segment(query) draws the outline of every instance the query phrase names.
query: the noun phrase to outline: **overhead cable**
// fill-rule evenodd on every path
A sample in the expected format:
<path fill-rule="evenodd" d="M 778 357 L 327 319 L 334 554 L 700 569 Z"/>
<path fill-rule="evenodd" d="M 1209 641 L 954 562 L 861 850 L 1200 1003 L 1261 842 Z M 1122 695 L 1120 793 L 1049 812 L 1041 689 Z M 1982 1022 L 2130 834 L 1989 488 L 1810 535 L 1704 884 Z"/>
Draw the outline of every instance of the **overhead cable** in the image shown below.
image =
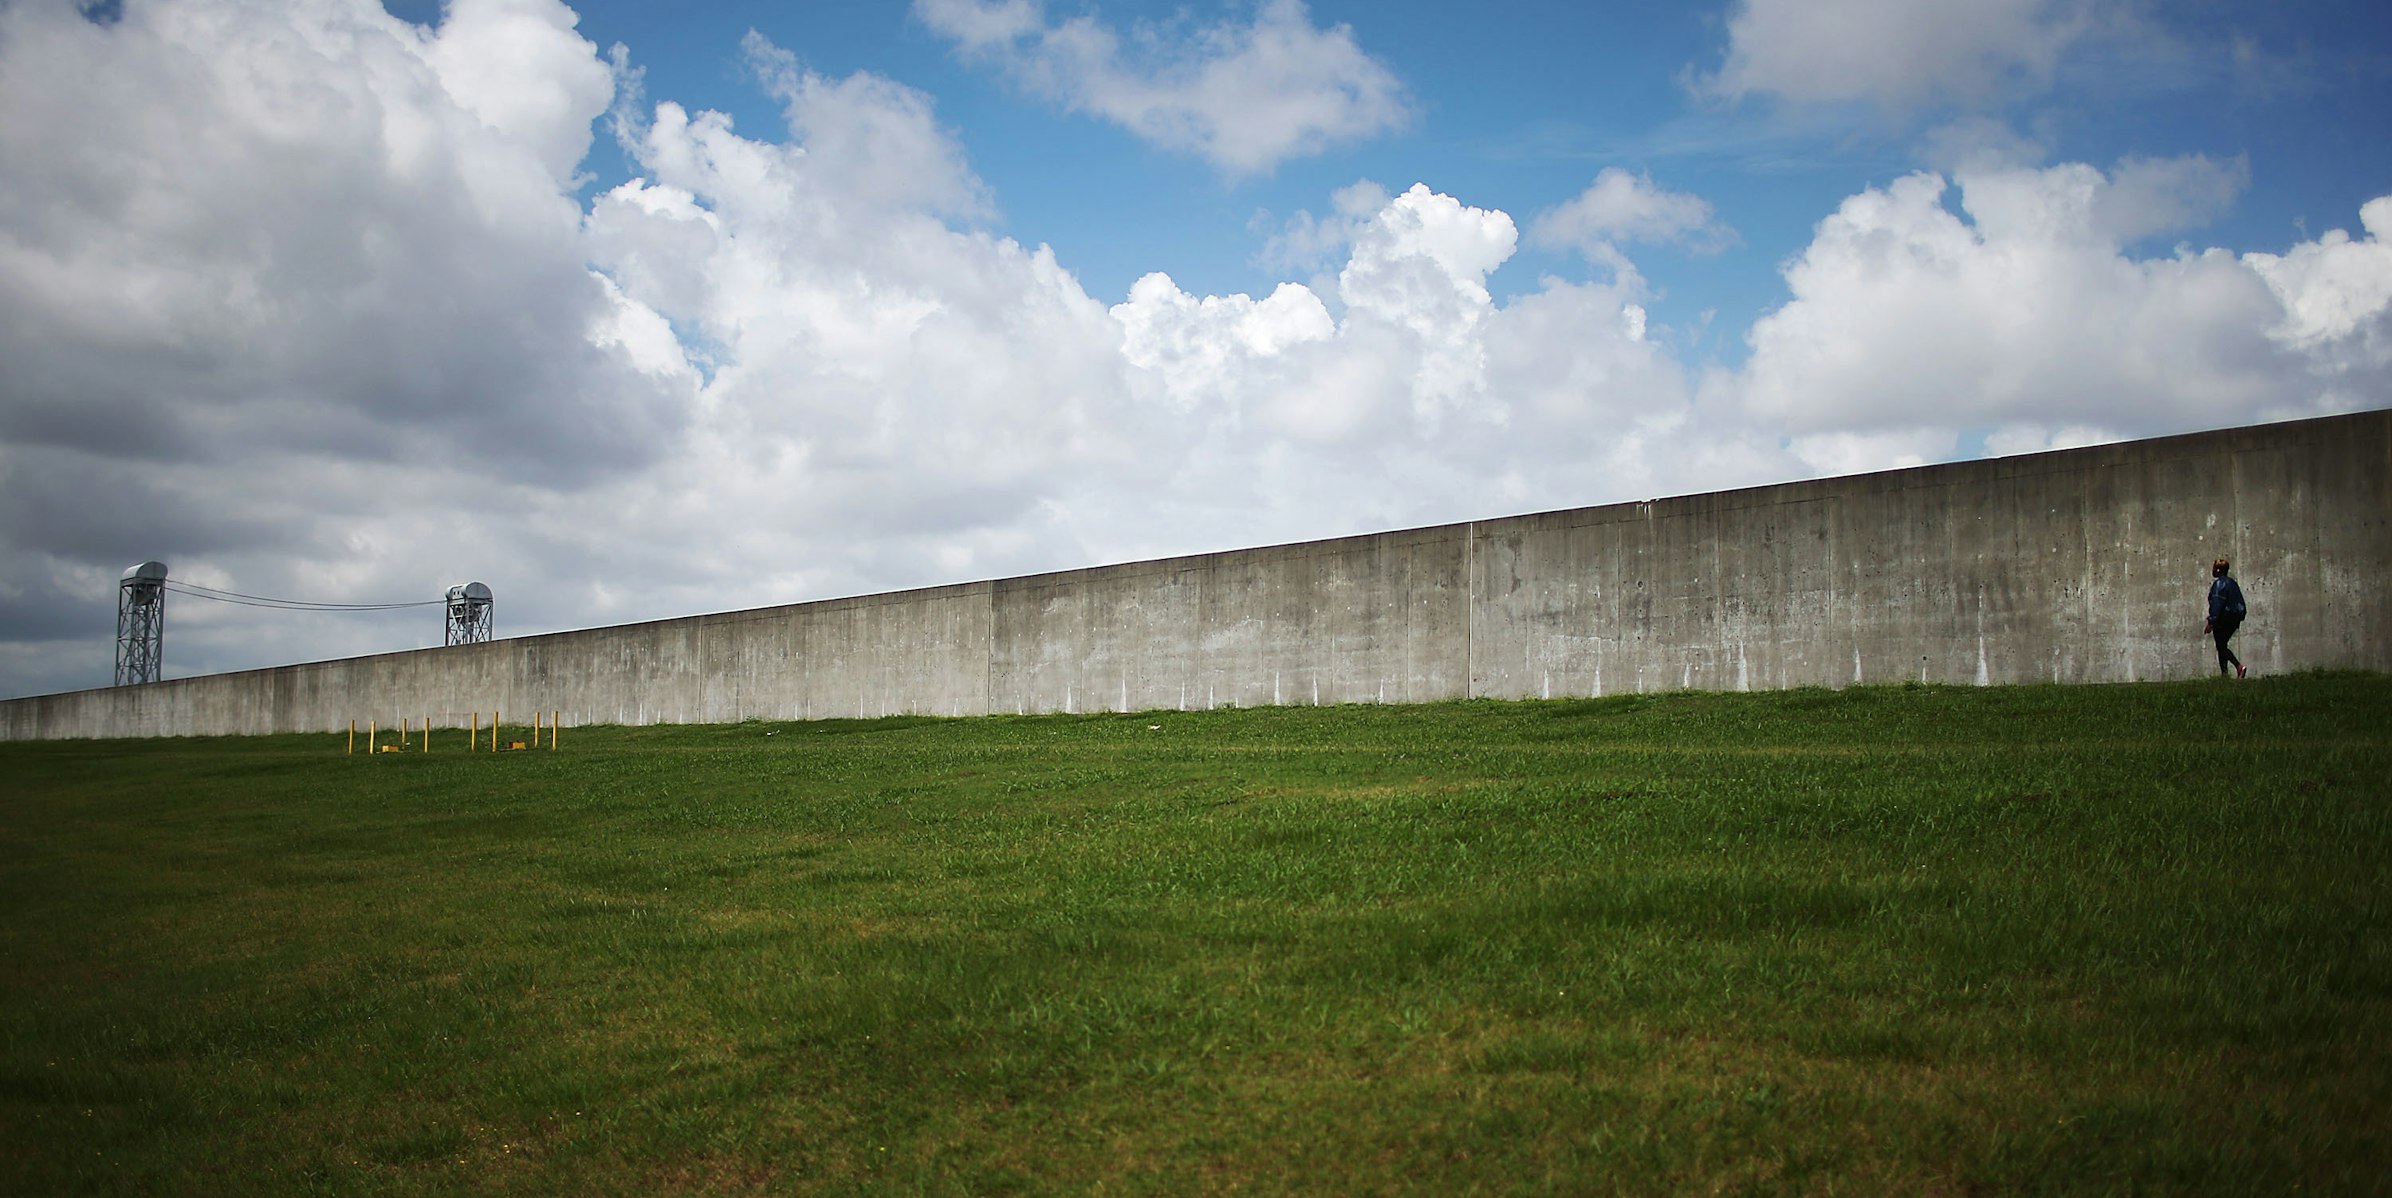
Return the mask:
<path fill-rule="evenodd" d="M 361 612 L 406 609 L 440 605 L 447 602 L 443 599 L 410 602 L 366 604 L 332 603 L 264 597 L 221 590 L 179 580 L 167 580 L 163 585 L 167 590 L 197 598 L 242 605 L 284 610 L 335 611 Z"/>

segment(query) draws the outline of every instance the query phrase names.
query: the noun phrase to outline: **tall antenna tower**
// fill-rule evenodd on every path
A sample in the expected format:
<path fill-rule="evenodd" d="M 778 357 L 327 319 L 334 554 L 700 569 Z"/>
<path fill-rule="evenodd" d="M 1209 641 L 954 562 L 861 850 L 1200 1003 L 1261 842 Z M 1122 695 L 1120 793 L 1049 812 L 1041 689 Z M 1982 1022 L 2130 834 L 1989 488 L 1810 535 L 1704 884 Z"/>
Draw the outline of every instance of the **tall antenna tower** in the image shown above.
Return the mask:
<path fill-rule="evenodd" d="M 457 645 L 487 642 L 492 639 L 494 624 L 494 603 L 491 589 L 479 581 L 449 588 L 446 594 L 446 613 L 444 645 Z"/>
<path fill-rule="evenodd" d="M 116 648 L 115 685 L 122 686 L 160 681 L 164 616 L 164 598 L 168 567 L 154 560 L 144 562 L 125 571 L 120 581 Z"/>

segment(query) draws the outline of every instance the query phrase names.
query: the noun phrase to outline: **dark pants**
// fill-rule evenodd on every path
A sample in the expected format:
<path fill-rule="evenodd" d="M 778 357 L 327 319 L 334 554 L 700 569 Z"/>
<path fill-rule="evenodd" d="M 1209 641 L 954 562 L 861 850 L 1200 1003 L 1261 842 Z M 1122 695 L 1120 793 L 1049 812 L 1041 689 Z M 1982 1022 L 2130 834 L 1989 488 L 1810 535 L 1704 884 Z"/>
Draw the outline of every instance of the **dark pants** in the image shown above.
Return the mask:
<path fill-rule="evenodd" d="M 2230 667 L 2240 668 L 2241 664 L 2227 644 L 2239 627 L 2240 621 L 2228 620 L 2217 620 L 2212 622 L 2212 631 L 2217 651 L 2220 674 L 2228 673 Z"/>

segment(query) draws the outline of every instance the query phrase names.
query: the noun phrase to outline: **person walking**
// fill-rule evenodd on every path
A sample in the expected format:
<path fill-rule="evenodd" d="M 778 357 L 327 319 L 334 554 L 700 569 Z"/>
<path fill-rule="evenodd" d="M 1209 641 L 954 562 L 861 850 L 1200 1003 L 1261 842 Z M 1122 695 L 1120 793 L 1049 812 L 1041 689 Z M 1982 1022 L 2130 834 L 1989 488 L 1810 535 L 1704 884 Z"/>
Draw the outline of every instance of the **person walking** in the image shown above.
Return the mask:
<path fill-rule="evenodd" d="M 2230 561 L 2224 557 L 2213 562 L 2213 579 L 2208 595 L 2208 617 L 2203 630 L 2214 638 L 2218 659 L 2220 676 L 2224 676 L 2230 665 L 2236 678 L 2245 677 L 2246 669 L 2229 647 L 2229 641 L 2246 617 L 2246 604 L 2239 586 L 2229 573 Z"/>

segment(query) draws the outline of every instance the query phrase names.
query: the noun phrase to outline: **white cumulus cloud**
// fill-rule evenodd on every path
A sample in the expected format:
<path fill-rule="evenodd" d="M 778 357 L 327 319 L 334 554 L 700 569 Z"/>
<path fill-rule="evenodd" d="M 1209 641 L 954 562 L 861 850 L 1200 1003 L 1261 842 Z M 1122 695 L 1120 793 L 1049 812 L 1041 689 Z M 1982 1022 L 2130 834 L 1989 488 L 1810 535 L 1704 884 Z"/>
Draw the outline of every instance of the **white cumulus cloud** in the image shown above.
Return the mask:
<path fill-rule="evenodd" d="M 448 95 L 491 129 L 530 148 L 553 178 L 569 178 L 587 152 L 592 138 L 592 114 L 603 111 L 614 93 L 610 70 L 591 56 L 589 43 L 571 34 L 579 18 L 557 0 L 472 0 L 451 4 L 425 55 Z"/>
<path fill-rule="evenodd" d="M 1316 27 L 1301 0 L 1263 0 L 1250 22 L 1226 21 L 1206 27 L 1141 26 L 1126 36 L 1089 14 L 1051 22 L 1038 0 L 915 0 L 914 13 L 928 27 L 956 41 L 966 55 L 993 61 L 1024 86 L 1066 107 L 1111 122 L 1158 146 L 1201 157 L 1232 177 L 1263 173 L 1282 161 L 1401 127 L 1411 116 L 1399 79 L 1358 45 L 1350 26 Z"/>
<path fill-rule="evenodd" d="M 548 87 L 454 90 L 440 63 L 458 57 L 454 29 L 428 34 L 355 0 L 302 0 L 273 9 L 206 4 L 137 5 L 103 27 L 60 2 L 0 7 L 0 160 L 8 163 L 0 217 L 0 436 L 126 460 L 234 456 L 258 447 L 330 443 L 381 456 L 434 455 L 562 481 L 653 456 L 682 419 L 678 399 L 608 338 L 618 300 L 582 264 L 569 174 L 610 94 L 607 75 L 553 0 L 458 0 L 453 17 L 530 61 L 580 61 Z M 570 404 L 580 418 L 516 438 L 488 432 Z"/>
<path fill-rule="evenodd" d="M 1662 189 L 1647 174 L 1633 173 L 1618 167 L 1605 167 L 1582 194 L 1538 214 L 1530 224 L 1530 242 L 1543 247 L 1573 249 L 1593 263 L 1607 267 L 1624 283 L 1641 279 L 1620 246 L 1627 243 L 1683 244 L 1700 252 L 1717 252 L 1735 241 L 1734 231 L 1719 221 L 1711 204 L 1699 196 Z"/>
<path fill-rule="evenodd" d="M 688 449 L 665 468 L 625 484 L 645 498 L 619 522 L 703 587 L 741 561 L 766 563 L 741 590 L 759 603 L 773 591 L 816 594 L 1006 570 L 1057 471 L 1118 456 L 1117 433 L 1097 418 L 1118 388 L 1117 330 L 1046 250 L 951 226 L 942 214 L 974 210 L 985 192 L 923 94 L 869 74 L 834 80 L 798 71 L 768 45 L 750 47 L 784 105 L 789 141 L 742 135 L 725 116 L 658 103 L 630 146 L 645 175 L 599 197 L 587 219 L 590 256 L 635 300 L 669 317 L 712 367 Z M 720 520 L 721 531 L 701 544 L 675 539 L 675 525 Z"/>
<path fill-rule="evenodd" d="M 2254 252 L 2245 258 L 2276 294 L 2284 308 L 2284 318 L 2273 332 L 2281 340 L 2306 350 L 2344 347 L 2345 361 L 2351 366 L 2381 365 L 2385 354 L 2386 312 L 2392 310 L 2392 195 L 2368 201 L 2359 212 L 2366 237 L 2356 240 L 2338 228 L 2281 256 Z"/>
<path fill-rule="evenodd" d="M 107 681 L 109 605 L 117 572 L 135 560 L 165 555 L 179 577 L 262 594 L 370 602 L 432 595 L 509 551 L 546 506 L 587 502 L 607 480 L 663 461 L 686 429 L 695 382 L 662 322 L 585 266 L 574 174 L 613 92 L 610 72 L 555 0 L 454 0 L 437 29 L 399 22 L 370 0 L 126 4 L 117 20 L 92 21 L 66 0 L 0 4 L 0 576 L 0 618 L 12 667 L 54 689 Z M 389 628 L 371 619 L 300 615 L 261 638 L 251 612 L 178 600 L 169 672 L 254 663 L 260 653 L 323 655 L 393 646 Z M 410 638 L 439 635 L 430 617 Z"/>
<path fill-rule="evenodd" d="M 1943 204 L 1953 182 L 1922 172 L 1849 198 L 1820 226 L 1811 245 L 1785 268 L 1792 300 L 1755 323 L 1745 367 L 1707 380 L 1709 395 L 1736 398 L 1757 421 L 1788 430 L 1798 454 L 1822 469 L 1840 468 L 1894 443 L 1883 438 L 1921 434 L 1905 456 L 1931 457 L 1953 429 L 2000 428 L 2003 447 L 2081 440 L 2088 429 L 2127 436 L 2318 413 L 2353 406 L 2386 376 L 2384 325 L 2392 274 L 2378 228 L 2363 242 L 2336 232 L 2282 256 L 2184 248 L 2163 257 L 2133 257 L 2124 241 L 2186 219 L 2183 195 L 2149 198 L 2150 178 L 2191 178 L 2222 190 L 2233 171 L 2194 161 L 2128 163 L 2110 175 L 2083 164 L 1961 172 L 1957 214 Z"/>
<path fill-rule="evenodd" d="M 1980 102 L 2007 88 L 2034 90 L 2050 80 L 2064 53 L 2113 16 L 2117 5 L 2088 0 L 1739 0 L 1728 18 L 1726 60 L 1716 72 L 1697 80 L 1697 89 L 1729 99 L 1764 93 L 1802 102 L 1864 101 L 1904 106 L 1932 100 Z"/>
<path fill-rule="evenodd" d="M 1791 464 L 1768 441 L 1716 423 L 1695 407 L 1685 368 L 1665 349 L 1644 339 L 1644 314 L 1627 288 L 1549 279 L 1535 292 L 1499 303 L 1486 280 L 1517 248 L 1512 218 L 1416 185 L 1395 196 L 1371 185 L 1344 190 L 1334 303 L 1303 284 L 1282 284 L 1267 299 L 1189 295 L 1161 274 L 1145 277 L 1113 314 L 1123 327 L 1132 389 L 1142 404 L 1173 412 L 1180 451 L 1163 492 L 1192 517 L 1184 537 L 1248 521 L 1257 535 L 1229 543 L 1260 543 L 1302 527 L 1313 537 L 1531 508 L 1555 495 L 1644 496 L 1686 487 L 1693 479 L 1754 481 Z M 1098 542 L 1161 548 L 1125 529 L 1105 533 Z"/>

